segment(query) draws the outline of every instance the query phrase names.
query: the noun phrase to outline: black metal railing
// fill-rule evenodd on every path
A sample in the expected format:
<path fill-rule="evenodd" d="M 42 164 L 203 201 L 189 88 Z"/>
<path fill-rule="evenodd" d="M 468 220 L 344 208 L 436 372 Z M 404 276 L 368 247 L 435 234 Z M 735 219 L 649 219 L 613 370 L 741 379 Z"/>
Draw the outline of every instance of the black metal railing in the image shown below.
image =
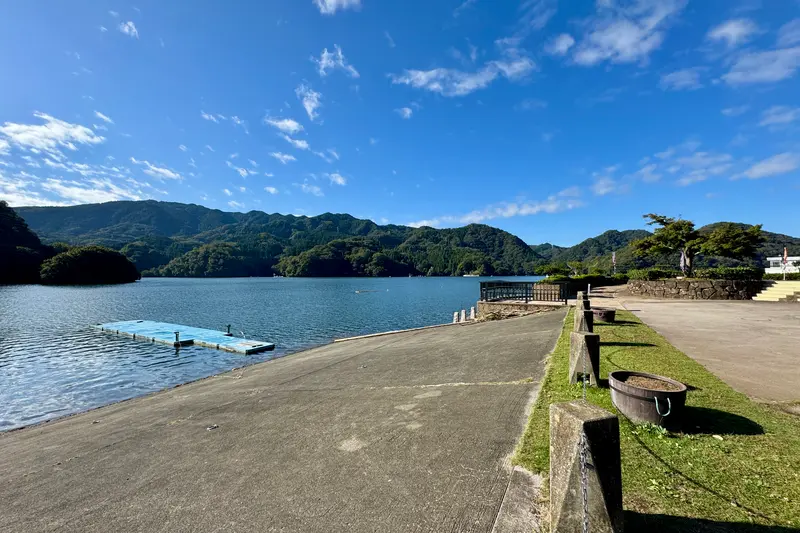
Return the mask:
<path fill-rule="evenodd" d="M 560 302 L 567 303 L 568 292 L 566 284 L 561 283 L 555 284 L 539 284 L 531 282 L 488 281 L 480 282 L 480 301 L 485 301 L 489 302 L 509 300 L 523 301 L 527 303 L 531 301 L 550 302 Z"/>

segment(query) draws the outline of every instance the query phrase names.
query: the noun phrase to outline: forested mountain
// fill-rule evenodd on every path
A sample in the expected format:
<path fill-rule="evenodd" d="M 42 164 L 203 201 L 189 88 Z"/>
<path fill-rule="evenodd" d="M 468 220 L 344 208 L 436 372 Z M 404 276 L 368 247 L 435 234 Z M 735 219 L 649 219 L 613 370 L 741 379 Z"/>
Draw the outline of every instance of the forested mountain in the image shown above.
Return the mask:
<path fill-rule="evenodd" d="M 53 250 L 43 245 L 37 235 L 30 230 L 24 219 L 11 208 L 4 201 L 0 201 L 0 284 L 11 283 L 36 283 L 39 278 L 39 265 L 46 259 L 53 255 Z"/>
<path fill-rule="evenodd" d="M 385 276 L 487 274 L 503 275 L 536 273 L 537 268 L 547 263 L 582 262 L 584 270 L 611 271 L 611 253 L 616 252 L 618 271 L 657 264 L 677 266 L 677 256 L 643 260 L 634 256 L 630 243 L 651 234 L 645 230 L 608 231 L 568 248 L 547 244 L 529 246 L 512 234 L 489 226 L 475 224 L 453 229 L 414 228 L 396 225 L 380 225 L 345 214 L 325 214 L 312 217 L 272 214 L 255 211 L 244 213 L 228 213 L 196 205 L 151 201 L 129 201 L 63 207 L 32 207 L 15 209 L 46 243 L 62 241 L 72 244 L 99 244 L 120 250 L 146 275 L 206 277 L 219 276 L 267 276 L 277 273 L 288 276 Z M 759 255 L 750 263 L 761 264 L 767 255 L 780 255 L 784 246 L 800 250 L 800 238 L 765 232 Z M 730 265 L 739 263 L 733 260 L 700 256 L 696 266 Z M 717 225 L 711 224 L 698 231 L 710 231 Z"/>
<path fill-rule="evenodd" d="M 18 208 L 18 212 L 47 242 L 62 241 L 75 244 L 100 244 L 119 249 L 147 275 L 184 276 L 261 276 L 276 273 L 291 276 L 350 276 L 500 274 L 533 273 L 535 265 L 544 261 L 520 239 L 504 231 L 484 225 L 472 225 L 461 228 L 440 230 L 392 225 L 382 226 L 344 214 L 325 214 L 313 217 L 272 214 L 255 211 L 247 213 L 226 213 L 195 205 L 150 201 L 83 205 L 65 208 Z"/>

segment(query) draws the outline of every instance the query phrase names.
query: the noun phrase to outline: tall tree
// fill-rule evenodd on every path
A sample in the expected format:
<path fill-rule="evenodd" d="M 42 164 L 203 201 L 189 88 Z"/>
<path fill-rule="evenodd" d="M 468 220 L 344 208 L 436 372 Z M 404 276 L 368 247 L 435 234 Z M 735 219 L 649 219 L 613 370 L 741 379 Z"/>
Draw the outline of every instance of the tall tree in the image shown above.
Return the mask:
<path fill-rule="evenodd" d="M 761 229 L 762 225 L 755 225 L 745 229 L 741 225 L 726 223 L 717 227 L 711 232 L 705 236 L 705 240 L 700 247 L 703 254 L 738 259 L 749 258 L 754 256 L 759 246 L 764 240 Z"/>
<path fill-rule="evenodd" d="M 648 225 L 660 226 L 655 229 L 653 235 L 634 242 L 632 244 L 637 255 L 642 256 L 651 256 L 671 254 L 677 252 L 682 252 L 685 259 L 685 268 L 687 275 L 691 274 L 695 257 L 700 251 L 705 239 L 696 231 L 694 223 L 688 220 L 677 219 L 651 213 L 643 216 L 645 219 L 649 219 Z"/>

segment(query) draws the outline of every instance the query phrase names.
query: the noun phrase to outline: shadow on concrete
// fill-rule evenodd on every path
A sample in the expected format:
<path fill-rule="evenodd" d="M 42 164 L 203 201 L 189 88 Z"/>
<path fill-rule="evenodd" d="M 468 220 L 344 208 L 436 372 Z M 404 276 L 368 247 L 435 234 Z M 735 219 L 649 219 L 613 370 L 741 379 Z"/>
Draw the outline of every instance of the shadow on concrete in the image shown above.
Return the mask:
<path fill-rule="evenodd" d="M 621 320 L 616 320 L 613 322 L 608 323 L 599 321 L 594 322 L 594 326 L 628 326 L 640 324 L 637 322 Z"/>
<path fill-rule="evenodd" d="M 683 533 L 687 532 L 712 533 L 781 533 L 800 532 L 800 529 L 780 526 L 758 525 L 742 522 L 724 522 L 658 514 L 646 514 L 629 511 L 625 511 L 625 531 L 656 531 L 660 533 Z"/>
<path fill-rule="evenodd" d="M 735 414 L 715 409 L 700 407 L 686 406 L 683 414 L 681 425 L 674 430 L 687 434 L 754 435 L 764 434 L 763 426 L 745 417 Z"/>
<path fill-rule="evenodd" d="M 603 346 L 629 346 L 648 347 L 657 346 L 651 343 L 633 342 L 617 342 L 613 341 L 611 342 L 601 342 L 600 345 Z"/>

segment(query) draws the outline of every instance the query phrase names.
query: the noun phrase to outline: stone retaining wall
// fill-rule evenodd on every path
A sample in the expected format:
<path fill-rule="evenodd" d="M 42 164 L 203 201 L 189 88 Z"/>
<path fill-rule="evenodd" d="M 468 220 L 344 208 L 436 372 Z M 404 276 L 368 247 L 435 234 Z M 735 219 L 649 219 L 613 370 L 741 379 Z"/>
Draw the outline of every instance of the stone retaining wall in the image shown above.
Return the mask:
<path fill-rule="evenodd" d="M 715 280 L 658 280 L 654 281 L 630 280 L 626 286 L 631 295 L 670 299 L 715 300 L 749 300 L 762 289 L 763 281 Z"/>

